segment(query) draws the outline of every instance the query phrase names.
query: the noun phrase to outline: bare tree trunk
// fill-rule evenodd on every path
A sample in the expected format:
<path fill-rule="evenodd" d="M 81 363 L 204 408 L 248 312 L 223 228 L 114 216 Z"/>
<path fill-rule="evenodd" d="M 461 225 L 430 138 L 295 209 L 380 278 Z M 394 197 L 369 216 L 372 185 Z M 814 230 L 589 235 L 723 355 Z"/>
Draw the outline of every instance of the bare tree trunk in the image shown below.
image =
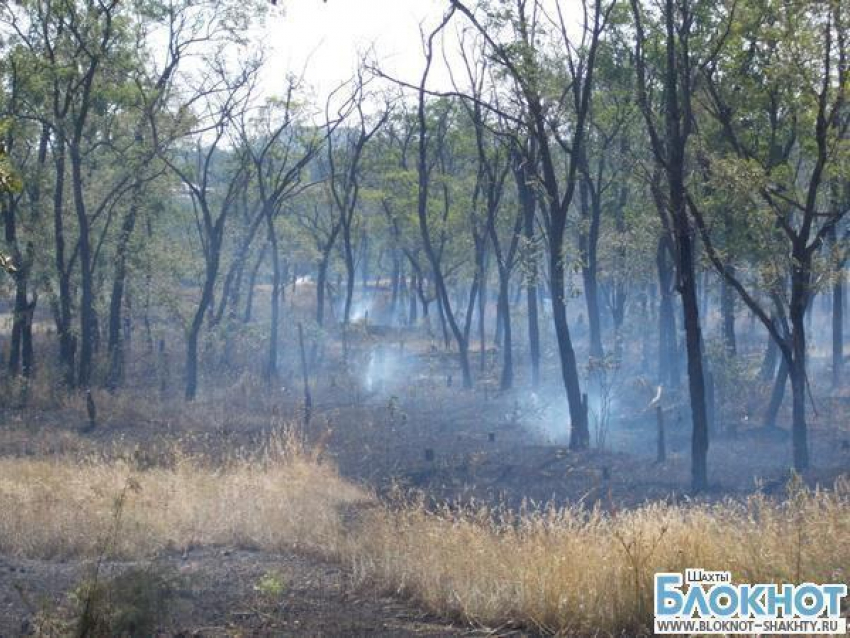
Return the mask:
<path fill-rule="evenodd" d="M 688 375 L 693 425 L 692 442 L 692 486 L 696 491 L 705 489 L 708 483 L 707 468 L 707 454 L 709 445 L 707 411 L 705 391 L 704 368 L 702 354 L 702 344 L 693 267 L 692 241 L 686 219 L 681 222 L 683 226 L 678 233 L 681 287 L 681 293 L 684 310 L 684 317 L 688 363 Z M 682 205 L 681 214 L 685 215 L 684 202 L 677 203 L 674 197 L 670 197 L 675 205 Z"/>
<path fill-rule="evenodd" d="M 531 379 L 533 387 L 538 387 L 540 380 L 540 341 L 538 311 L 538 268 L 537 257 L 534 253 L 527 258 L 526 289 L 526 299 L 528 319 L 529 352 L 531 367 Z M 533 177 L 533 170 L 528 164 L 536 161 L 536 155 L 532 147 L 529 158 L 514 167 L 514 174 L 523 213 L 523 231 L 527 249 L 535 246 L 535 233 L 534 228 L 536 208 L 536 201 L 534 192 L 531 186 Z"/>
<path fill-rule="evenodd" d="M 253 312 L 253 306 L 257 276 L 260 268 L 265 258 L 268 248 L 268 243 L 265 243 L 251 271 L 249 278 L 245 309 L 243 317 L 243 323 L 251 323 Z"/>
<path fill-rule="evenodd" d="M 566 389 L 572 425 L 569 446 L 573 449 L 586 449 L 590 442 L 589 426 L 586 413 L 583 409 L 582 394 L 579 383 L 577 364 L 566 316 L 564 259 L 561 246 L 550 246 L 550 290 L 552 298 L 553 317 L 561 364 L 562 378 Z"/>
<path fill-rule="evenodd" d="M 660 382 L 668 385 L 672 388 L 679 388 L 680 380 L 676 319 L 674 306 L 673 289 L 674 271 L 671 263 L 672 255 L 672 248 L 670 238 L 664 235 L 659 240 L 656 256 L 660 295 L 658 320 L 659 324 L 659 355 L 658 374 Z"/>
<path fill-rule="evenodd" d="M 109 366 L 107 385 L 113 389 L 118 387 L 122 382 L 124 377 L 125 357 L 124 343 L 122 337 L 122 310 L 125 291 L 126 273 L 126 263 L 130 238 L 135 227 L 138 208 L 139 184 L 134 189 L 129 209 L 123 221 L 116 250 L 108 327 L 108 342 L 107 347 Z"/>
<path fill-rule="evenodd" d="M 364 294 L 368 294 L 367 291 L 370 272 L 370 252 L 371 246 L 368 234 L 363 234 L 360 246 L 360 257 L 361 285 Z"/>
<path fill-rule="evenodd" d="M 446 318 L 442 301 L 442 297 L 438 296 L 437 301 L 438 314 L 440 321 L 443 338 L 444 347 L 447 351 L 450 345 L 450 340 L 449 333 L 447 327 Z"/>
<path fill-rule="evenodd" d="M 737 354 L 737 349 L 735 327 L 735 293 L 731 286 L 727 284 L 726 279 L 721 279 L 721 311 L 723 327 L 723 340 L 727 353 L 733 356 Z"/>
<path fill-rule="evenodd" d="M 783 357 L 775 378 L 771 395 L 765 415 L 763 423 L 763 427 L 770 428 L 776 427 L 776 420 L 783 400 L 788 377 L 788 365 Z"/>
<path fill-rule="evenodd" d="M 343 231 L 343 246 L 344 260 L 346 272 L 346 288 L 343 317 L 343 325 L 348 326 L 350 322 L 355 282 L 355 267 L 353 250 L 351 242 L 350 228 L 344 224 Z"/>
<path fill-rule="evenodd" d="M 773 379 L 776 368 L 777 360 L 779 357 L 779 348 L 775 340 L 769 333 L 766 341 L 768 341 L 763 361 L 760 368 L 759 377 L 762 381 L 766 382 Z M 771 322 L 776 323 L 775 317 L 771 315 Z"/>
<path fill-rule="evenodd" d="M 71 326 L 72 317 L 71 308 L 70 266 L 66 265 L 64 221 L 64 201 L 66 169 L 66 153 L 64 132 L 60 126 L 57 130 L 56 140 L 54 146 L 56 173 L 53 205 L 54 221 L 55 261 L 58 280 L 58 298 L 55 302 L 54 314 L 56 320 L 60 349 L 60 364 L 63 369 L 64 382 L 69 387 L 74 385 L 76 340 L 72 333 Z"/>
<path fill-rule="evenodd" d="M 82 179 L 82 159 L 78 139 L 71 144 L 70 151 L 72 170 L 72 190 L 79 233 L 78 248 L 80 267 L 81 296 L 80 301 L 80 354 L 78 368 L 78 383 L 80 387 L 88 387 L 90 383 L 92 368 L 94 316 L 93 312 L 94 296 L 92 273 L 91 249 L 88 216 L 86 212 Z"/>
<path fill-rule="evenodd" d="M 278 342 L 283 275 L 281 268 L 277 234 L 274 228 L 272 219 L 270 215 L 268 223 L 269 244 L 271 249 L 273 272 L 271 303 L 271 311 L 268 358 L 265 373 L 266 383 L 271 383 L 278 375 Z"/>
<path fill-rule="evenodd" d="M 187 334 L 186 378 L 185 397 L 187 401 L 191 401 L 195 399 L 197 394 L 198 374 L 198 344 L 200 328 L 203 322 L 203 318 L 206 307 L 202 313 L 197 311 Z"/>
<path fill-rule="evenodd" d="M 218 257 L 220 253 L 220 238 L 212 238 L 213 245 L 210 249 L 210 255 L 206 263 L 205 281 L 200 301 L 194 315 L 187 334 L 186 378 L 185 397 L 188 402 L 196 399 L 198 383 L 198 347 L 200 331 L 203 324 L 205 315 L 212 304 L 214 288 L 219 266 Z"/>
<path fill-rule="evenodd" d="M 791 325 L 791 360 L 788 367 L 788 372 L 792 389 L 792 444 L 795 470 L 802 471 L 809 468 L 809 459 L 807 439 L 807 427 L 805 411 L 807 378 L 806 367 L 806 332 L 805 319 L 807 300 L 811 295 L 808 291 L 808 283 L 807 273 L 811 272 L 811 264 L 805 262 L 802 255 L 797 254 L 795 264 L 792 268 L 791 299 L 789 310 Z"/>
<path fill-rule="evenodd" d="M 477 266 L 479 270 L 478 305 L 478 325 L 479 347 L 479 368 L 481 372 L 485 372 L 486 364 L 486 329 L 485 325 L 487 298 L 487 267 L 485 250 L 477 245 L 476 248 L 478 262 Z"/>
<path fill-rule="evenodd" d="M 400 288 L 401 270 L 401 262 L 397 250 L 393 248 L 392 255 L 391 293 L 391 299 L 389 311 L 389 324 L 392 326 L 396 325 L 397 321 L 398 305 Z"/>
<path fill-rule="evenodd" d="M 409 317 L 407 315 L 407 308 L 409 305 L 409 296 L 413 294 L 408 285 L 406 272 L 403 260 L 400 267 L 399 282 L 399 309 L 397 314 L 399 325 L 405 326 L 410 325 Z"/>
<path fill-rule="evenodd" d="M 503 365 L 500 383 L 500 389 L 504 391 L 512 387 L 514 378 L 512 350 L 512 336 L 510 315 L 509 288 L 509 272 L 500 272 L 500 287 L 498 303 L 501 305 L 502 310 L 501 314 L 503 323 L 503 345 L 502 349 L 503 357 Z"/>
<path fill-rule="evenodd" d="M 844 348 L 843 343 L 844 339 L 843 335 L 844 311 L 844 297 L 843 280 L 839 278 L 833 285 L 832 314 L 832 387 L 836 389 L 842 386 L 844 359 L 843 352 Z"/>
<path fill-rule="evenodd" d="M 22 265 L 14 275 L 15 289 L 15 299 L 8 365 L 9 376 L 16 376 L 20 374 L 26 378 L 31 377 L 34 369 L 34 364 L 32 346 L 32 319 L 36 301 L 30 302 L 28 298 L 27 285 L 28 273 Z"/>
<path fill-rule="evenodd" d="M 538 315 L 537 285 L 530 280 L 526 287 L 526 299 L 528 315 L 529 349 L 531 368 L 531 379 L 533 387 L 538 387 L 540 382 L 540 341 Z"/>
<path fill-rule="evenodd" d="M 149 262 L 145 267 L 145 292 L 143 308 L 143 323 L 146 343 L 148 354 L 153 355 L 155 346 L 150 318 L 151 296 L 153 273 L 153 266 Z M 146 217 L 146 232 L 149 239 L 153 236 L 153 229 L 150 217 Z"/>
<path fill-rule="evenodd" d="M 417 277 L 416 273 L 412 273 L 409 288 L 410 292 L 409 295 L 409 306 L 408 321 L 410 326 L 415 326 L 418 322 Z"/>
<path fill-rule="evenodd" d="M 325 311 L 325 301 L 327 282 L 327 277 L 329 254 L 325 254 L 319 261 L 317 268 L 316 303 L 316 320 L 319 327 L 324 327 Z"/>
<path fill-rule="evenodd" d="M 503 327 L 502 306 L 499 301 L 498 292 L 497 290 L 496 307 L 495 327 L 494 334 L 494 344 L 497 348 L 501 348 L 503 340 Z"/>
<path fill-rule="evenodd" d="M 305 426 L 309 426 L 311 420 L 312 410 L 312 397 L 309 384 L 309 371 L 307 361 L 302 323 L 298 322 L 298 329 L 299 347 L 303 382 L 304 400 L 304 422 Z"/>
<path fill-rule="evenodd" d="M 841 387 L 842 383 L 844 359 L 843 351 L 844 345 L 843 325 L 844 321 L 844 259 L 841 259 L 836 268 L 835 277 L 832 288 L 832 388 L 837 389 Z M 837 246 L 837 233 L 834 227 L 831 236 L 833 246 Z"/>
<path fill-rule="evenodd" d="M 601 204 L 591 191 L 586 179 L 583 178 L 579 185 L 579 199 L 582 216 L 589 221 L 589 227 L 587 231 L 581 230 L 579 240 L 579 248 L 582 261 L 582 277 L 588 316 L 589 336 L 589 353 L 591 358 L 602 359 L 604 355 L 601 337 L 600 316 L 598 297 L 597 270 L 597 248 L 600 222 L 601 218 Z"/>
<path fill-rule="evenodd" d="M 9 201 L 5 213 L 5 238 L 8 245 L 12 248 L 15 267 L 12 277 L 15 285 L 15 297 L 12 328 L 8 358 L 8 369 L 10 376 L 23 375 L 25 379 L 31 377 L 34 370 L 32 343 L 32 323 L 37 297 L 30 302 L 28 296 L 28 284 L 33 255 L 32 243 L 28 245 L 26 257 L 22 255 L 18 244 L 16 216 L 17 212 L 17 202 Z"/>
<path fill-rule="evenodd" d="M 614 278 L 612 282 L 611 305 L 614 339 L 614 356 L 617 361 L 621 361 L 623 354 L 623 339 L 622 330 L 624 322 L 628 291 L 626 279 L 626 247 L 624 242 L 619 242 L 614 255 Z M 625 210 L 629 195 L 629 180 L 623 179 L 620 185 L 617 204 L 614 214 L 616 232 L 622 237 L 626 237 Z M 627 136 L 622 136 L 620 151 L 624 157 L 628 154 L 629 143 Z"/>

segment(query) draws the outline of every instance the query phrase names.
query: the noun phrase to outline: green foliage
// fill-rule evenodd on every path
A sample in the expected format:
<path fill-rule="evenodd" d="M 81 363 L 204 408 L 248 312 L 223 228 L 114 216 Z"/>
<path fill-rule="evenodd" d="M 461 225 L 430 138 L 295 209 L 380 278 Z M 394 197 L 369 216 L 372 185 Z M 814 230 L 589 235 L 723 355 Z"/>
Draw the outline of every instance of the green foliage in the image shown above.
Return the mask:
<path fill-rule="evenodd" d="M 17 194 L 23 189 L 23 182 L 17 171 L 12 164 L 13 163 L 0 145 L 0 193 L 7 194 Z"/>
<path fill-rule="evenodd" d="M 273 600 L 281 598 L 287 587 L 284 579 L 278 574 L 269 572 L 263 575 L 255 584 L 254 589 L 265 598 Z"/>

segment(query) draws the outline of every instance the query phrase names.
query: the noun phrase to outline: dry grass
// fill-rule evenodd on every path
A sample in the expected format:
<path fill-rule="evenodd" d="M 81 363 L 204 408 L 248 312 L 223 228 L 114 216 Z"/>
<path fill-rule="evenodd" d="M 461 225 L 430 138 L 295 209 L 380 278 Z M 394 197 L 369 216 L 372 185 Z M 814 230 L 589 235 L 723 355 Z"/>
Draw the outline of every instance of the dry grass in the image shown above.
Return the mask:
<path fill-rule="evenodd" d="M 379 511 L 366 522 L 351 558 L 359 578 L 410 596 L 434 612 L 489 626 L 513 622 L 535 626 L 546 632 L 583 635 L 644 634 L 651 620 L 653 573 L 660 571 L 680 571 L 690 567 L 730 570 L 737 582 L 846 582 L 850 573 L 850 484 L 842 482 L 832 492 L 810 492 L 795 486 L 781 505 L 758 496 L 743 504 L 672 506 L 657 504 L 613 515 L 567 510 L 518 516 L 481 510 L 477 511 L 430 513 L 421 507 Z"/>
<path fill-rule="evenodd" d="M 104 540 L 113 535 L 119 510 L 121 524 L 108 553 L 124 557 L 142 557 L 169 548 L 214 544 L 277 550 L 294 547 L 348 563 L 359 581 L 411 597 L 436 613 L 490 626 L 515 622 L 562 634 L 641 634 L 651 619 L 653 573 L 695 567 L 730 570 L 739 582 L 846 582 L 850 568 L 850 484 L 842 481 L 830 492 L 810 492 L 796 485 L 781 504 L 756 495 L 745 503 L 677 506 L 658 504 L 614 514 L 569 510 L 516 514 L 485 509 L 431 512 L 418 505 L 375 507 L 371 496 L 341 479 L 334 469 L 303 448 L 294 435 L 276 436 L 261 455 L 239 456 L 221 466 L 178 455 L 165 466 L 142 469 L 130 459 L 0 459 L 0 553 L 43 558 L 92 557 L 104 552 Z M 355 525 L 346 514 L 353 505 L 368 503 Z"/>
<path fill-rule="evenodd" d="M 191 458 L 179 458 L 170 466 L 141 470 L 130 460 L 103 460 L 73 461 L 61 458 L 41 460 L 4 458 L 0 464 L 0 553 L 46 558 L 98 555 L 115 526 L 116 515 L 120 514 L 120 528 L 108 553 L 123 557 L 140 557 L 170 546 L 179 549 L 199 545 L 219 544 L 270 549 L 294 548 L 332 553 L 342 538 L 342 520 L 338 509 L 367 499 L 365 492 L 341 480 L 333 468 L 318 461 L 290 438 L 284 441 L 277 438 L 261 457 L 237 459 L 217 469 Z M 122 503 L 119 513 L 115 509 L 119 498 Z"/>

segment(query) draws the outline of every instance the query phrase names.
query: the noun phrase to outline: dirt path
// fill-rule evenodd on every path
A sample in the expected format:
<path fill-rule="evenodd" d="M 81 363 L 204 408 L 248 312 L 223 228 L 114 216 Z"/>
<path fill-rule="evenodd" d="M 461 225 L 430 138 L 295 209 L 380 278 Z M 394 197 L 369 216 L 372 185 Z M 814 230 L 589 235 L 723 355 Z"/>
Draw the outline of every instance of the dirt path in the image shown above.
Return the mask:
<path fill-rule="evenodd" d="M 148 563 L 111 563 L 104 566 L 102 580 L 108 582 L 117 575 L 135 569 L 170 582 L 169 604 L 153 603 L 158 616 L 155 633 L 160 636 L 420 636 L 491 635 L 459 627 L 446 625 L 395 599 L 353 589 L 344 571 L 314 558 L 293 554 L 275 554 L 217 548 L 204 548 L 182 553 L 170 553 Z M 0 638 L 28 635 L 35 630 L 39 612 L 56 618 L 69 609 L 69 594 L 92 573 L 92 563 L 27 560 L 0 556 Z M 133 584 L 139 598 L 138 590 L 144 587 L 138 582 Z"/>

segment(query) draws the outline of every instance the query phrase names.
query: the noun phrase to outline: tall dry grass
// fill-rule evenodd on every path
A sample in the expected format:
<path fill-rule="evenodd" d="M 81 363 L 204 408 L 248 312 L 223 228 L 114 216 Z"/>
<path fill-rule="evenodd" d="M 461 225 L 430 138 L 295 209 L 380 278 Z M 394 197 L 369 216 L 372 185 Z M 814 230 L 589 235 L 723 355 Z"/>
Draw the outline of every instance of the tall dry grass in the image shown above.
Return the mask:
<path fill-rule="evenodd" d="M 167 466 L 142 469 L 131 461 L 58 457 L 51 459 L 0 459 L 0 553 L 46 558 L 89 557 L 103 553 L 103 539 L 115 534 L 109 552 L 121 557 L 140 557 L 171 547 L 179 549 L 208 543 L 267 549 L 298 548 L 348 563 L 357 581 L 411 597 L 437 614 L 489 626 L 518 623 L 552 633 L 590 635 L 636 635 L 647 633 L 651 615 L 653 573 L 696 567 L 730 570 L 737 582 L 846 582 L 850 571 L 850 482 L 839 482 L 832 491 L 808 491 L 798 484 L 781 503 L 756 495 L 744 503 L 667 505 L 656 504 L 614 514 L 567 509 L 515 514 L 483 509 L 430 511 L 418 504 L 378 506 L 365 491 L 341 479 L 334 469 L 299 444 L 297 436 L 277 437 L 262 455 L 239 456 L 219 467 L 195 458 L 179 457 Z M 114 533 L 118 508 L 121 528 Z"/>
<path fill-rule="evenodd" d="M 140 469 L 130 460 L 76 460 L 59 457 L 45 460 L 0 458 L 0 552 L 31 557 L 90 557 L 102 552 L 104 538 L 112 534 L 117 515 L 121 524 L 109 553 L 123 557 L 140 557 L 168 547 L 180 549 L 198 545 L 231 545 L 269 549 L 295 548 L 332 553 L 344 537 L 339 509 L 369 498 L 363 490 L 343 481 L 333 468 L 307 452 L 292 438 L 274 440 L 262 455 L 235 459 L 218 468 L 197 459 L 180 457 L 169 466 Z M 118 499 L 121 503 L 120 512 L 115 512 Z"/>
<path fill-rule="evenodd" d="M 786 501 L 778 503 L 756 495 L 745 503 L 675 506 L 656 504 L 614 515 L 568 509 L 515 516 L 486 510 L 432 513 L 421 507 L 375 511 L 365 523 L 349 556 L 355 572 L 361 579 L 412 597 L 432 611 L 493 627 L 513 622 L 536 627 L 548 633 L 589 635 L 646 634 L 651 621 L 653 573 L 697 567 L 731 571 L 736 582 L 846 582 L 850 573 L 850 483 L 844 481 L 831 492 L 812 492 L 795 485 Z"/>

